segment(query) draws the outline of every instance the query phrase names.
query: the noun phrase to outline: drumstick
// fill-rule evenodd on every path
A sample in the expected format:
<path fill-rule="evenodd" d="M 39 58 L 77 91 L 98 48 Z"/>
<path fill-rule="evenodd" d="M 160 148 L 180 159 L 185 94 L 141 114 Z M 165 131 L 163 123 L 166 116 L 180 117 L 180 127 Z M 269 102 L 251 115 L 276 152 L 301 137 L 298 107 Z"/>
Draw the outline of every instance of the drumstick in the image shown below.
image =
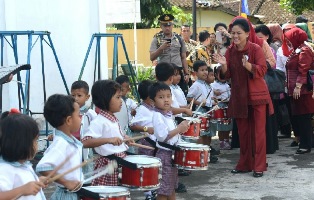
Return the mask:
<path fill-rule="evenodd" d="M 195 113 L 197 113 L 199 109 L 200 109 L 204 102 L 201 102 L 195 111 Z"/>
<path fill-rule="evenodd" d="M 98 169 L 98 173 L 97 171 L 96 174 L 83 181 L 83 184 L 85 184 L 85 183 L 95 179 L 106 174 L 113 174 L 115 169 L 118 168 L 118 165 L 116 161 L 115 160 L 111 160 L 113 161 L 109 162 L 107 166 L 103 168 Z"/>
<path fill-rule="evenodd" d="M 155 150 L 155 148 L 145 145 L 143 145 L 135 143 L 131 143 L 128 145 L 133 146 L 134 146 L 147 149 L 154 150 Z"/>
<path fill-rule="evenodd" d="M 190 104 L 189 110 L 190 109 L 191 111 L 194 103 L 194 101 L 196 99 L 193 98 Z"/>
<path fill-rule="evenodd" d="M 132 140 L 137 140 L 148 137 L 147 135 L 140 135 L 142 136 L 137 136 L 130 138 L 124 139 L 123 142 L 129 141 Z"/>
<path fill-rule="evenodd" d="M 58 179 L 64 176 L 69 173 L 73 172 L 75 170 L 80 168 L 93 161 L 95 161 L 93 160 L 97 158 L 93 158 L 88 160 L 87 160 L 76 166 L 60 174 L 58 174 L 55 176 L 51 178 L 46 182 L 50 183 L 53 182 Z"/>

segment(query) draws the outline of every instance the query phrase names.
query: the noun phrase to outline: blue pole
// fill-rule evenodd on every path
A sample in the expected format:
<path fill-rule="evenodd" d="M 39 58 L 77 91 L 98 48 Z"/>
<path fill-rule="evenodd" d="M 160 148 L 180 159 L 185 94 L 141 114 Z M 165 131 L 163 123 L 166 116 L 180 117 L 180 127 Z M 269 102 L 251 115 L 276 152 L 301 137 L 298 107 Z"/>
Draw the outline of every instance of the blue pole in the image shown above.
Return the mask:
<path fill-rule="evenodd" d="M 78 80 L 81 80 L 83 73 L 84 69 L 86 65 L 87 60 L 91 49 L 91 45 L 92 46 L 95 35 L 96 34 L 93 34 L 89 44 L 88 49 L 85 56 L 82 67 Z"/>

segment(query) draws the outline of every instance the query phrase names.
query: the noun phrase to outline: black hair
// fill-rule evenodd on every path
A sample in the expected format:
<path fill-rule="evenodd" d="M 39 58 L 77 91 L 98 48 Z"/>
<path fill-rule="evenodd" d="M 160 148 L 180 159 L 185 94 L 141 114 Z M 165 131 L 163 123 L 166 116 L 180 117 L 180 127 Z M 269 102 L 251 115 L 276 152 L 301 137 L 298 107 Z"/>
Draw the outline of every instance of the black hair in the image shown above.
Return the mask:
<path fill-rule="evenodd" d="M 161 62 L 156 65 L 155 70 L 156 77 L 158 81 L 167 81 L 170 77 L 174 75 L 174 69 L 171 63 L 163 62 Z"/>
<path fill-rule="evenodd" d="M 149 96 L 149 88 L 154 82 L 150 80 L 144 80 L 140 82 L 138 86 L 138 90 L 140 97 L 142 100 L 146 100 Z"/>
<path fill-rule="evenodd" d="M 162 82 L 157 82 L 153 84 L 149 87 L 149 95 L 150 99 L 154 100 L 156 96 L 156 94 L 160 91 L 165 90 L 169 90 L 171 93 L 171 91 L 170 87 L 166 84 Z"/>
<path fill-rule="evenodd" d="M 208 67 L 208 73 L 213 72 L 215 71 L 210 67 Z"/>
<path fill-rule="evenodd" d="M 199 41 L 202 43 L 203 42 L 210 37 L 210 33 L 208 31 L 204 30 L 205 31 L 201 31 L 199 34 Z"/>
<path fill-rule="evenodd" d="M 130 83 L 130 80 L 128 76 L 124 75 L 119 75 L 121 76 L 116 77 L 115 81 L 119 83 L 121 85 L 124 83 Z"/>
<path fill-rule="evenodd" d="M 233 22 L 231 27 L 236 26 L 236 25 L 240 26 L 243 31 L 246 32 L 250 32 L 250 27 L 248 21 L 245 19 L 240 18 L 238 19 L 237 19 Z"/>
<path fill-rule="evenodd" d="M 34 119 L 29 116 L 23 114 L 17 113 L 13 113 L 5 112 L 1 115 L 0 128 L 0 155 L 5 161 L 10 162 L 14 162 L 24 160 L 30 160 L 34 157 L 36 153 L 36 149 L 34 149 L 34 140 L 39 136 L 39 130 L 38 125 Z"/>
<path fill-rule="evenodd" d="M 266 36 L 268 36 L 267 43 L 270 44 L 272 42 L 273 38 L 272 34 L 269 28 L 267 28 L 269 27 L 263 24 L 260 25 L 258 25 L 255 29 L 255 33 L 261 33 Z"/>
<path fill-rule="evenodd" d="M 225 24 L 221 22 L 220 22 L 216 24 L 215 23 L 214 29 L 215 33 L 220 25 L 221 26 L 225 28 L 227 30 L 228 30 L 226 24 Z"/>
<path fill-rule="evenodd" d="M 107 111 L 109 110 L 109 106 L 111 99 L 116 93 L 117 91 L 121 91 L 122 90 L 121 86 L 118 82 L 111 80 L 97 80 L 92 87 L 91 93 L 92 95 L 92 102 L 99 108 Z"/>
<path fill-rule="evenodd" d="M 62 126 L 65 122 L 67 117 L 72 115 L 75 110 L 74 107 L 75 100 L 72 96 L 68 95 L 58 94 L 53 94 L 55 95 L 50 96 L 46 102 L 44 106 L 44 116 L 47 121 L 55 128 Z"/>
<path fill-rule="evenodd" d="M 84 89 L 86 94 L 89 94 L 89 85 L 87 84 L 88 83 L 82 80 L 77 80 L 79 81 L 75 81 L 71 86 L 71 91 L 73 90 L 80 89 Z"/>
<path fill-rule="evenodd" d="M 199 68 L 203 66 L 207 66 L 206 62 L 201 60 L 198 60 L 194 62 L 193 65 L 193 69 L 196 73 L 197 72 Z"/>
<path fill-rule="evenodd" d="M 190 25 L 185 24 L 181 26 L 181 30 L 182 32 L 182 28 L 185 27 L 186 28 L 190 28 Z"/>

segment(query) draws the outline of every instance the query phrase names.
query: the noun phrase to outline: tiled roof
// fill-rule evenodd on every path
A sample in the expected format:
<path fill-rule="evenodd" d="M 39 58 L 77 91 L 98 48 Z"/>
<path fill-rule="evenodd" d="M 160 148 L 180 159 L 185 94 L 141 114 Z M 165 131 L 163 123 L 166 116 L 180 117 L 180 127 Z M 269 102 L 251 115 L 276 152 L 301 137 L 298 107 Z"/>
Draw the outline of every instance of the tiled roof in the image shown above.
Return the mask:
<path fill-rule="evenodd" d="M 283 23 L 290 22 L 294 23 L 297 16 L 284 10 L 279 4 L 279 0 L 248 0 L 248 4 L 251 15 L 257 15 L 262 16 L 261 21 L 265 23 L 278 23 L 282 24 Z M 239 11 L 239 6 L 240 0 L 197 0 L 197 2 L 210 2 L 208 9 L 213 9 L 220 10 L 229 14 L 234 15 L 238 15 Z M 186 9 L 192 9 L 192 0 L 170 0 L 170 4 Z M 308 21 L 314 21 L 314 11 L 307 11 L 302 14 L 310 20 Z M 197 5 L 199 7 L 203 7 L 198 4 Z M 207 9 L 204 6 L 203 9 Z"/>

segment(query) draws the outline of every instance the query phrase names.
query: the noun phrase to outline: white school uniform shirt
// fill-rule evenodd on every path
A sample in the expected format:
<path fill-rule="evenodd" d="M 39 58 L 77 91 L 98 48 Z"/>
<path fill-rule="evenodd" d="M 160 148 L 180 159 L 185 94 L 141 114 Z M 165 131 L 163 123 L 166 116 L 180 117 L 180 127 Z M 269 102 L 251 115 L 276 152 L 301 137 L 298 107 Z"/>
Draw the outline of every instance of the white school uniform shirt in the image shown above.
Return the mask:
<path fill-rule="evenodd" d="M 5 192 L 24 185 L 32 181 L 39 181 L 38 177 L 34 171 L 32 167 L 32 164 L 28 161 L 27 161 L 22 164 L 18 162 L 10 162 L 4 161 L 2 157 L 0 157 L 0 192 Z M 17 200 L 46 200 L 44 193 L 43 194 L 42 188 L 35 196 L 31 195 L 26 196 L 22 196 Z"/>
<path fill-rule="evenodd" d="M 132 110 L 137 108 L 138 105 L 137 104 L 135 101 L 129 98 L 128 97 L 125 101 L 127 109 L 128 115 L 128 119 L 130 123 L 133 117 L 131 114 Z"/>
<path fill-rule="evenodd" d="M 230 88 L 230 87 L 225 81 L 225 83 L 217 81 L 215 81 L 209 85 L 212 87 L 213 91 L 219 90 L 220 93 L 222 93 L 218 96 L 217 97 L 214 93 L 214 96 L 218 99 L 229 101 L 231 93 Z"/>
<path fill-rule="evenodd" d="M 288 57 L 284 56 L 283 53 L 282 47 L 281 47 L 277 50 L 276 59 L 276 69 L 278 69 L 282 71 L 286 74 L 286 67 L 285 67 Z"/>
<path fill-rule="evenodd" d="M 119 112 L 114 113 L 115 117 L 118 119 L 119 123 L 120 126 L 123 132 L 125 133 L 128 128 L 129 124 L 130 120 L 129 122 L 128 113 L 128 109 L 125 101 L 123 99 L 122 101 L 122 106 Z"/>
<path fill-rule="evenodd" d="M 121 129 L 118 121 L 115 117 L 116 121 L 109 119 L 101 114 L 98 114 L 96 118 L 92 121 L 86 134 L 85 133 L 85 137 L 89 136 L 93 138 L 107 138 L 118 137 L 122 139 L 124 134 Z M 112 154 L 119 153 L 126 151 L 129 147 L 124 143 L 122 143 L 122 144 L 118 146 L 114 146 L 113 144 L 105 144 L 98 147 L 95 147 L 94 150 L 99 154 L 103 156 L 107 156 Z"/>
<path fill-rule="evenodd" d="M 165 141 L 170 131 L 174 130 L 176 127 L 176 125 L 172 115 L 165 115 L 157 111 L 154 111 L 153 114 L 153 120 L 154 134 L 157 140 L 158 141 L 163 142 L 165 142 L 169 144 L 174 145 L 180 142 L 181 142 L 181 138 L 179 134 L 178 134 L 171 138 L 167 141 Z M 159 148 L 171 151 L 171 149 L 165 148 L 159 145 L 158 142 L 156 144 L 156 146 Z"/>
<path fill-rule="evenodd" d="M 180 87 L 181 86 L 176 85 L 172 85 L 170 86 L 171 90 L 173 96 L 174 95 L 180 107 L 181 106 L 187 106 L 187 101 L 185 96 L 184 93 Z"/>
<path fill-rule="evenodd" d="M 200 102 L 207 97 L 208 93 L 209 94 L 208 98 L 206 100 L 206 105 L 204 106 L 211 107 L 212 107 L 212 100 L 211 100 L 213 96 L 213 91 L 210 85 L 208 85 L 205 81 L 201 80 L 196 80 L 192 85 L 189 90 L 189 91 L 187 95 L 188 98 L 196 98 L 200 95 L 201 95 L 197 100 L 195 99 L 195 100 Z"/>
<path fill-rule="evenodd" d="M 39 162 L 36 167 L 36 172 L 48 171 L 53 170 L 59 165 L 70 155 L 72 156 L 67 160 L 66 164 L 61 167 L 56 173 L 60 174 L 72 168 L 81 164 L 82 162 L 82 152 L 83 144 L 73 136 L 69 136 L 59 130 L 56 130 L 54 139 L 50 146 L 45 150 L 43 158 Z M 64 179 L 68 180 L 79 181 L 83 181 L 84 177 L 82 172 L 82 168 L 79 168 L 65 175 Z M 58 183 L 55 183 L 60 187 L 64 188 L 64 186 Z"/>
<path fill-rule="evenodd" d="M 149 106 L 150 105 L 146 106 L 145 107 L 145 103 L 142 103 L 136 110 L 136 114 L 132 120 L 131 122 L 131 126 L 134 125 L 145 126 L 149 127 L 153 127 L 152 119 L 153 117 L 153 107 Z M 148 137 L 154 141 L 156 141 L 156 137 L 154 135 L 148 134 Z M 150 108 L 152 109 L 149 109 Z"/>
<path fill-rule="evenodd" d="M 171 93 L 172 97 L 172 102 L 171 107 L 174 108 L 180 108 L 179 102 L 178 101 L 174 92 L 174 88 L 170 86 Z M 177 117 L 182 117 L 182 113 L 180 113 L 178 114 L 174 115 Z"/>

